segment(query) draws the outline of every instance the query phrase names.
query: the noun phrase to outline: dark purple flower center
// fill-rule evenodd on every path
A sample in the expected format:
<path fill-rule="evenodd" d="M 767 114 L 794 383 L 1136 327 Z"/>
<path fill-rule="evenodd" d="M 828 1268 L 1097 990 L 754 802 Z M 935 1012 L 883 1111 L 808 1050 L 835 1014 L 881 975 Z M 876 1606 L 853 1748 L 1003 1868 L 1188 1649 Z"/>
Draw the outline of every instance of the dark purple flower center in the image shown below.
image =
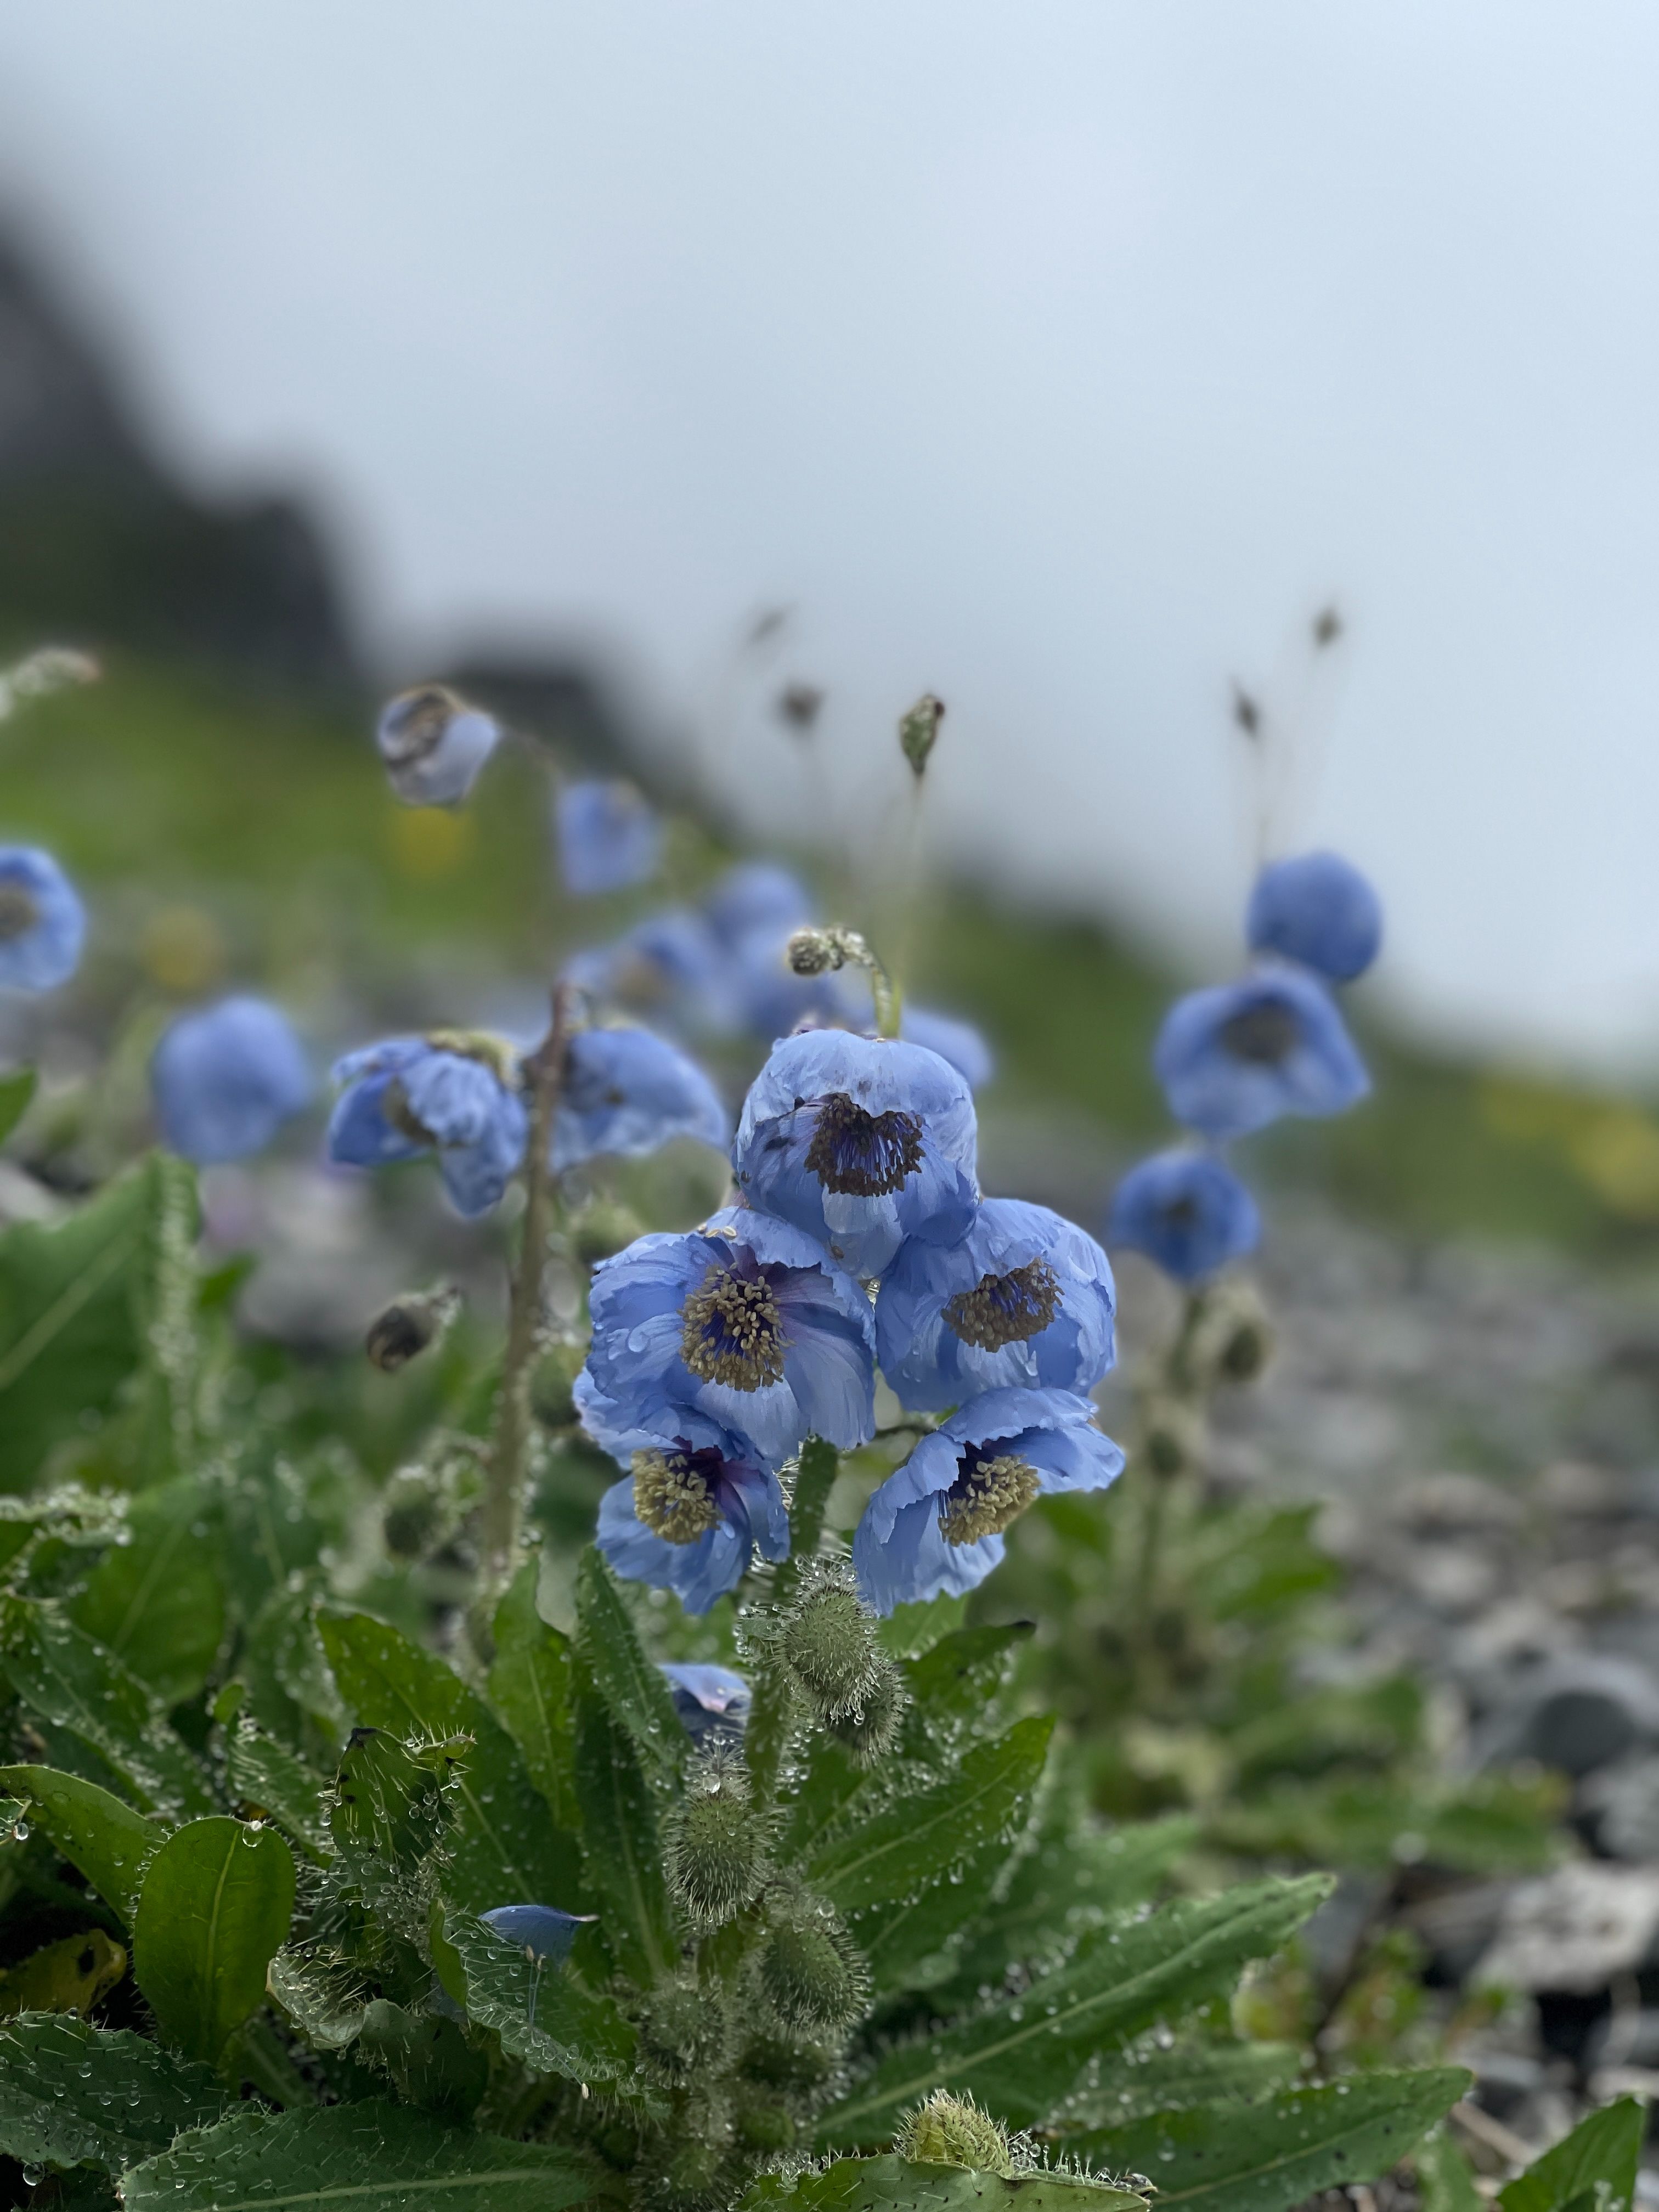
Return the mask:
<path fill-rule="evenodd" d="M 438 1140 L 413 1112 L 405 1087 L 400 1079 L 394 1076 L 386 1084 L 381 1097 L 381 1111 L 387 1122 L 412 1142 L 423 1146 L 435 1146 Z"/>
<path fill-rule="evenodd" d="M 724 1463 L 720 1452 L 713 1447 L 695 1449 L 678 1438 L 673 1449 L 643 1449 L 632 1455 L 634 1508 L 637 1519 L 653 1534 L 675 1545 L 690 1545 L 717 1525 L 722 1518 L 718 1500 L 720 1478 Z"/>
<path fill-rule="evenodd" d="M 1054 1319 L 1060 1301 L 1060 1283 L 1048 1261 L 1040 1258 L 1002 1274 L 986 1273 L 973 1291 L 956 1294 L 944 1307 L 945 1318 L 959 1340 L 992 1352 L 1014 1342 L 1026 1340 L 1047 1328 Z"/>
<path fill-rule="evenodd" d="M 1182 1231 L 1194 1226 L 1198 1219 L 1199 1209 L 1196 1199 L 1191 1194 L 1183 1194 L 1164 1202 L 1160 1210 L 1164 1224 L 1171 1230 Z"/>
<path fill-rule="evenodd" d="M 750 1278 L 716 1264 L 709 1268 L 698 1289 L 686 1299 L 683 1310 L 682 1358 L 698 1379 L 751 1392 L 781 1382 L 788 1340 L 775 1291 L 763 1272 Z"/>
<path fill-rule="evenodd" d="M 896 1109 L 872 1115 L 843 1092 L 833 1092 L 818 1101 L 816 1126 L 805 1164 L 828 1191 L 862 1196 L 884 1195 L 898 1191 L 921 1164 L 922 1125 L 919 1114 Z"/>
<path fill-rule="evenodd" d="M 1280 1000 L 1267 1000 L 1243 1008 L 1221 1024 L 1218 1035 L 1223 1048 L 1233 1057 L 1255 1065 L 1273 1066 L 1283 1060 L 1299 1041 L 1302 1029 L 1293 1009 Z"/>
<path fill-rule="evenodd" d="M 964 1447 L 957 1479 L 939 1498 L 939 1522 L 941 1534 L 947 1543 L 958 1547 L 1005 1530 L 1038 1494 L 1040 1485 L 1036 1469 L 1009 1449 L 1010 1439 Z"/>
<path fill-rule="evenodd" d="M 14 880 L 0 881 L 0 942 L 9 942 L 27 934 L 40 921 L 40 909 L 34 896 L 25 884 Z"/>

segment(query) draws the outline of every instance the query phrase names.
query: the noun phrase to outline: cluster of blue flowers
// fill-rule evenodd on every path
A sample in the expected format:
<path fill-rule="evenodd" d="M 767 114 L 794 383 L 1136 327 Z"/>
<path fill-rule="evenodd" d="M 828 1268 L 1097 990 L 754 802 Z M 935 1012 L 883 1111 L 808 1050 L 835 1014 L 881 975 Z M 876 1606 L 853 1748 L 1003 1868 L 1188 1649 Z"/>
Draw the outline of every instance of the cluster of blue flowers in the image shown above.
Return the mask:
<path fill-rule="evenodd" d="M 1370 1080 L 1335 1001 L 1334 987 L 1355 979 L 1370 965 L 1382 945 L 1382 908 L 1372 886 L 1352 865 L 1333 854 L 1315 853 L 1273 864 L 1261 872 L 1248 904 L 1245 935 L 1255 964 L 1235 982 L 1192 992 L 1170 1008 L 1155 1045 L 1153 1064 L 1173 1115 L 1204 1141 L 1161 1152 L 1133 1167 L 1116 1190 L 1107 1224 L 1109 1242 L 1142 1251 L 1183 1284 L 1197 1284 L 1255 1249 L 1261 1233 L 1256 1201 L 1221 1155 L 1224 1145 L 1290 1115 L 1327 1116 L 1347 1110 L 1368 1092 Z"/>
<path fill-rule="evenodd" d="M 1044 1207 L 978 1195 L 975 1109 L 964 1075 L 937 1052 L 911 1042 L 808 1028 L 777 1042 L 746 1099 L 731 1155 L 738 1200 L 688 1235 L 647 1235 L 598 1268 L 592 1291 L 592 1347 L 575 1392 L 583 1425 L 628 1473 L 604 1498 L 597 1540 L 620 1574 L 675 1590 L 689 1610 L 700 1613 L 737 1584 L 755 1556 L 783 1559 L 791 1539 L 781 1478 L 809 1435 L 849 1451 L 874 1438 L 877 1364 L 902 1407 L 923 1418 L 948 1412 L 872 1497 L 853 1541 L 859 1588 L 876 1610 L 975 1586 L 1003 1557 L 1003 1530 L 1042 1492 L 1104 1487 L 1121 1471 L 1122 1454 L 1096 1426 L 1088 1395 L 1114 1363 L 1115 1291 L 1108 1257 L 1093 1238 Z"/>

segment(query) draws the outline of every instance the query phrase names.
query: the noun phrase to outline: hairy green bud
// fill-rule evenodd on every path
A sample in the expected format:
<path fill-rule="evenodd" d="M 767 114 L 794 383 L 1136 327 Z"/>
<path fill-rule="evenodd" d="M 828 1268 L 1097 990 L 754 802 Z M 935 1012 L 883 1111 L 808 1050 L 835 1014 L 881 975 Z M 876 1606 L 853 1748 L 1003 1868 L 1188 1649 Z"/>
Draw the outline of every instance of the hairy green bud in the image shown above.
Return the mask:
<path fill-rule="evenodd" d="M 1143 1413 L 1139 1450 L 1154 1475 L 1170 1480 L 1203 1464 L 1206 1432 L 1203 1417 L 1197 1409 L 1179 1399 L 1159 1395 L 1148 1400 Z"/>
<path fill-rule="evenodd" d="M 977 2105 L 970 2094 L 959 2097 L 941 2088 L 932 2093 L 915 2111 L 905 2115 L 895 2136 L 895 2148 L 901 2156 L 915 2162 L 948 2165 L 1008 2178 L 1014 2171 L 1008 2135 L 1000 2124 Z"/>
<path fill-rule="evenodd" d="M 643 2005 L 638 2021 L 641 2050 L 671 2082 L 720 2070 L 729 2048 L 730 2023 L 720 1991 L 690 1980 L 678 1980 L 655 1987 Z"/>
<path fill-rule="evenodd" d="M 792 2030 L 825 2034 L 842 2033 L 861 2013 L 867 1996 L 868 1977 L 862 1960 L 834 1910 L 823 1901 L 803 1893 L 772 1900 L 773 1918 L 759 1958 L 759 1978 L 765 1995 L 784 2025 Z"/>
<path fill-rule="evenodd" d="M 879 1685 L 886 1662 L 876 1640 L 876 1617 L 859 1596 L 849 1571 L 843 1565 L 824 1565 L 807 1586 L 780 1630 L 778 1651 L 794 1680 L 826 1723 L 833 1723 L 860 1715 Z"/>
<path fill-rule="evenodd" d="M 827 1723 L 828 1730 L 845 1747 L 856 1766 L 872 1767 L 893 1746 L 908 1700 L 898 1670 L 884 1655 L 878 1654 L 879 1663 L 875 1679 L 859 1709 Z"/>
<path fill-rule="evenodd" d="M 583 1267 L 591 1267 L 622 1250 L 643 1233 L 643 1224 L 632 1209 L 615 1200 L 596 1196 L 586 1203 L 571 1223 L 568 1233 L 572 1255 Z"/>
<path fill-rule="evenodd" d="M 1272 1324 L 1258 1289 L 1246 1278 L 1225 1278 L 1207 1291 L 1192 1330 L 1189 1355 L 1191 1366 L 1203 1382 L 1248 1383 L 1258 1378 L 1272 1357 L 1273 1340 Z"/>
<path fill-rule="evenodd" d="M 430 1292 L 403 1294 L 381 1310 L 371 1323 L 365 1338 L 365 1351 L 371 1363 L 384 1373 L 395 1373 L 423 1352 L 441 1342 L 463 1303 L 459 1287 L 452 1285 Z"/>
<path fill-rule="evenodd" d="M 664 1864 L 671 1888 L 692 1917 L 714 1926 L 727 1922 L 758 1893 L 766 1869 L 766 1833 L 753 1810 L 746 1768 L 729 1746 L 717 1742 L 690 1768 L 684 1798 L 669 1818 L 664 1837 Z"/>

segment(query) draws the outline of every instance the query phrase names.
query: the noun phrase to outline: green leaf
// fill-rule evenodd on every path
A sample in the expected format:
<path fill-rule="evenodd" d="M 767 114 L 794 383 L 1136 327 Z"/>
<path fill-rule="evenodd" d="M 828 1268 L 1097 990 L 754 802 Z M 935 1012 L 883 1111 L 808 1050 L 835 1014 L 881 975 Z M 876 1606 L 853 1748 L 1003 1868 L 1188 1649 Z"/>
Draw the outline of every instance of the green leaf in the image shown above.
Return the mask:
<path fill-rule="evenodd" d="M 311 1860 L 320 1864 L 331 1855 L 331 1846 L 319 1803 L 326 1784 L 302 1759 L 246 1720 L 231 1729 L 227 1749 L 227 1779 L 231 1793 L 242 1802 L 272 1818 Z"/>
<path fill-rule="evenodd" d="M 554 1826 L 518 1747 L 486 1705 L 442 1660 L 368 1614 L 320 1615 L 317 1625 L 342 1695 L 361 1723 L 402 1735 L 420 1735 L 440 1740 L 464 1735 L 472 1738 L 472 1748 L 457 1776 L 458 1809 L 443 1887 L 453 1902 L 478 1911 L 512 1903 L 555 1903 L 570 1911 L 584 1909 L 573 1891 L 579 1852 L 574 1840 Z"/>
<path fill-rule="evenodd" d="M 1471 2166 L 1445 2127 L 1433 2129 L 1412 2154 L 1422 2212 L 1485 2212 L 1486 2200 L 1476 2188 Z"/>
<path fill-rule="evenodd" d="M 614 1573 L 598 1550 L 591 1547 L 581 1554 L 577 1574 L 577 1645 L 584 1667 L 615 1722 L 631 1738 L 641 1768 L 653 1784 L 669 1785 L 678 1774 L 689 1739 L 675 1708 L 665 1676 L 644 1655 Z"/>
<path fill-rule="evenodd" d="M 53 1443 L 81 1431 L 82 1413 L 107 1413 L 143 1356 L 143 1327 L 137 1296 L 156 1182 L 153 1159 L 141 1164 L 108 1185 L 60 1224 L 16 1224 L 0 1235 L 0 1491 L 26 1488 Z"/>
<path fill-rule="evenodd" d="M 143 1880 L 134 1927 L 134 1973 L 167 2040 L 208 2064 L 218 2063 L 233 2033 L 264 1999 L 268 1964 L 287 1936 L 295 1898 L 295 1868 L 289 1847 L 276 1830 L 255 1828 L 219 1815 L 188 1824 L 173 1833 L 152 1861 Z"/>
<path fill-rule="evenodd" d="M 215 2121 L 234 2100 L 211 2072 L 131 2032 L 97 2030 L 71 2015 L 33 2013 L 0 2026 L 0 2153 L 27 2162 L 69 2166 L 88 2162 L 116 2170 L 171 2143 L 176 2133 Z"/>
<path fill-rule="evenodd" d="M 445 1917 L 444 1935 L 461 1960 L 465 1980 L 465 2008 L 470 2019 L 496 2032 L 504 2050 L 537 2073 L 556 2074 L 635 2100 L 640 2094 L 634 2073 L 635 2039 L 633 2029 L 609 1998 L 580 1987 L 568 1969 L 546 1963 L 538 1973 L 522 1948 L 506 1941 L 469 1913 L 452 1911 Z"/>
<path fill-rule="evenodd" d="M 1042 1772 L 1053 1727 L 1051 1717 L 1021 1720 L 1000 1740 L 975 1747 L 948 1781 L 921 1795 L 904 1798 L 818 1853 L 811 1864 L 812 1879 L 843 1912 L 853 1913 L 876 1903 L 907 1899 L 954 1869 L 994 1838 L 1006 1838 L 1027 1817 L 1035 1785 Z"/>
<path fill-rule="evenodd" d="M 840 1458 L 836 1448 L 815 1434 L 807 1437 L 801 1449 L 790 1508 L 790 1544 L 788 1565 L 798 1568 L 798 1562 L 812 1558 L 819 1548 L 828 1504 L 839 1471 Z"/>
<path fill-rule="evenodd" d="M 448 2125 L 408 2106 L 368 2100 L 271 2115 L 246 2106 L 216 2127 L 183 2139 L 172 2152 L 127 2171 L 121 2182 L 125 2212 L 301 2212 L 349 2205 L 351 2212 L 419 2212 L 419 2208 L 477 2208 L 477 2212 L 564 2212 L 564 2208 L 603 2202 L 593 2170 L 570 2151 L 515 2142 Z"/>
<path fill-rule="evenodd" d="M 121 1663 L 50 1603 L 0 1597 L 0 1662 L 23 1705 L 64 1729 L 102 1758 L 143 1808 L 173 1814 L 207 1811 L 214 1802 L 204 1775 L 179 1739 L 154 1712 L 144 1688 Z"/>
<path fill-rule="evenodd" d="M 213 1534 L 213 1499 L 203 1481 L 187 1475 L 142 1491 L 133 1501 L 129 1519 L 130 1540 L 110 1547 L 70 1609 L 70 1618 L 138 1677 L 161 1703 L 172 1705 L 192 1698 L 206 1680 L 223 1637 L 224 1613 L 218 1546 Z"/>
<path fill-rule="evenodd" d="M 890 2130 L 904 2107 L 941 2084 L 971 2092 L 1015 2127 L 1034 2124 L 1060 2102 L 1084 2063 L 1097 2051 L 1119 2047 L 1146 2028 L 1189 2012 L 1229 1989 L 1247 1960 L 1273 1953 L 1330 1891 L 1325 1877 L 1245 1885 L 1206 1900 L 1183 1899 L 1141 1921 L 1109 1923 L 1085 1935 L 1071 1960 L 1012 1997 L 933 2035 L 895 2047 L 820 2120 L 819 2142 L 834 2146 L 871 2142 Z"/>
<path fill-rule="evenodd" d="M 329 2051 L 343 2050 L 362 2033 L 368 2007 L 368 1987 L 355 1965 L 336 1954 L 317 1957 L 284 1947 L 272 1958 L 266 1978 L 270 1994 L 313 2045 Z"/>
<path fill-rule="evenodd" d="M 368 2004 L 361 2033 L 361 2054 L 390 2075 L 404 2099 L 445 2118 L 461 2123 L 471 2118 L 489 2083 L 489 2064 L 486 2051 L 469 2045 L 460 2027 L 450 2018 L 412 2013 L 381 1997 Z"/>
<path fill-rule="evenodd" d="M 1116 2054 L 1106 2054 L 1085 2085 L 1067 2097 L 1060 2123 L 1067 2131 L 1120 2127 L 1134 2120 L 1194 2106 L 1254 2100 L 1295 2081 L 1302 2071 L 1302 2052 L 1291 2044 L 1224 2041 L 1178 2043 L 1165 2050 L 1153 2039 Z"/>
<path fill-rule="evenodd" d="M 489 1695 L 524 1756 L 532 1781 L 561 1827 L 574 1832 L 580 1820 L 574 1795 L 570 1645 L 568 1639 L 542 1620 L 535 1607 L 538 1568 L 533 1559 L 521 1569 L 499 1601 L 494 1621 L 495 1655 L 489 1679 Z"/>
<path fill-rule="evenodd" d="M 1626 2096 L 1593 2112 L 1565 2138 L 1504 2188 L 1498 2200 L 1504 2212 L 1559 2212 L 1600 2181 L 1607 2184 L 1613 2196 L 1613 2211 L 1632 2203 L 1646 2122 L 1645 2106 L 1634 2098 Z"/>
<path fill-rule="evenodd" d="M 0 1143 L 3 1143 L 15 1131 L 33 1099 L 37 1086 L 37 1073 L 33 1067 L 23 1067 L 0 1078 Z"/>
<path fill-rule="evenodd" d="M 900 1660 L 918 1657 L 946 1634 L 960 1630 L 964 1621 L 967 1601 L 960 1595 L 944 1594 L 927 1601 L 900 1605 L 878 1626 L 878 1642 L 890 1656 Z"/>
<path fill-rule="evenodd" d="M 582 1815 L 582 1846 L 587 1879 L 599 1902 L 601 1936 L 618 1968 L 646 1985 L 667 1969 L 678 1951 L 665 1880 L 653 1795 L 629 1739 L 615 1723 L 606 1705 L 579 1674 L 575 1710 L 575 1789 Z M 548 1895 L 536 1901 L 557 1902 Z"/>
<path fill-rule="evenodd" d="M 982 2212 L 982 2208 L 1005 2208 L 1005 2212 L 1147 2212 L 1145 2197 L 1068 2174 L 1036 2170 L 1007 2178 L 946 2166 L 914 2163 L 890 2154 L 866 2159 L 843 2159 L 788 2181 L 777 2175 L 763 2175 L 738 2202 L 739 2212 Z"/>
<path fill-rule="evenodd" d="M 97 2003 L 125 1978 L 129 1966 L 128 1953 L 102 1929 L 93 1927 L 44 1945 L 0 1973 L 0 2016 L 13 2017 L 27 2013 L 76 2014 L 88 2018 Z"/>
<path fill-rule="evenodd" d="M 1168 2112 L 1125 2127 L 1085 2136 L 1066 2144 L 1109 2165 L 1157 2175 L 1158 2212 L 1283 2212 L 1323 2189 L 1374 2179 L 1404 2158 L 1468 2087 L 1472 2077 L 1462 2068 L 1357 2075 L 1322 2087 L 1290 2089 L 1255 2106 L 1207 2107 Z"/>
<path fill-rule="evenodd" d="M 30 1819 L 130 1927 L 147 1864 L 165 1839 L 165 1831 L 105 1790 L 79 1777 L 43 1766 L 23 1765 L 0 1768 L 0 1786 L 30 1800 Z"/>
<path fill-rule="evenodd" d="M 988 1713 L 1008 1683 L 1018 1648 L 1032 1635 L 1030 1623 L 969 1627 L 948 1633 L 921 1656 L 903 1662 L 902 1672 L 913 1701 L 910 1716 L 921 1736 L 932 1736 L 943 1728 L 955 1731 L 965 1726 L 985 1729 Z"/>
<path fill-rule="evenodd" d="M 410 1746 L 388 1731 L 367 1728 L 354 1730 L 341 1760 L 328 1812 L 329 1832 L 343 1875 L 381 1925 L 418 1949 L 430 1923 L 441 1861 L 439 1853 L 453 1820 L 458 1778 L 471 1744 L 465 1737 Z"/>

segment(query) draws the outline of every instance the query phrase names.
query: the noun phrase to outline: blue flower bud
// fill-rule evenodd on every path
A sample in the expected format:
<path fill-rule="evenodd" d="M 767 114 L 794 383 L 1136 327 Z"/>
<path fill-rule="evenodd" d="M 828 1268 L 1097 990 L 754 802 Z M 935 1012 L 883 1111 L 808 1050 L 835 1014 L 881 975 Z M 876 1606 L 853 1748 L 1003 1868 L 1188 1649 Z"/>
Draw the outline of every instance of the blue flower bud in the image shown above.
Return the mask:
<path fill-rule="evenodd" d="M 1272 864 L 1261 872 L 1251 894 L 1245 923 L 1250 949 L 1293 961 L 1338 983 L 1355 979 L 1372 963 L 1380 948 L 1382 931 L 1382 904 L 1370 882 L 1347 861 L 1329 852 L 1316 852 Z"/>
<path fill-rule="evenodd" d="M 1179 1281 L 1199 1282 L 1257 1247 L 1261 1229 L 1258 1210 L 1249 1190 L 1224 1163 L 1209 1153 L 1182 1146 L 1159 1152 L 1138 1164 L 1124 1178 L 1114 1196 L 1105 1231 L 1109 1243 L 1141 1251 Z"/>
<path fill-rule="evenodd" d="M 55 859 L 40 848 L 20 846 L 0 847 L 0 986 L 32 992 L 52 989 L 70 978 L 78 965 L 85 934 L 85 914 L 80 899 Z"/>
<path fill-rule="evenodd" d="M 1327 1116 L 1347 1110 L 1369 1091 L 1369 1078 L 1330 994 L 1310 975 L 1287 965 L 1260 969 L 1234 983 L 1193 992 L 1177 1001 L 1165 1018 L 1154 1048 L 1153 1065 L 1176 1119 L 1215 1139 L 1246 1135 L 1285 1115 Z"/>
<path fill-rule="evenodd" d="M 427 684 L 407 690 L 391 701 L 382 711 L 376 726 L 376 744 L 397 797 L 411 806 L 453 806 L 464 801 L 500 739 L 500 727 L 492 717 L 471 707 L 442 685 Z"/>
<path fill-rule="evenodd" d="M 164 1142 L 181 1156 L 204 1164 L 240 1159 L 264 1149 L 284 1121 L 304 1109 L 315 1087 L 303 1049 L 285 1016 L 276 1006 L 252 996 L 238 994 L 176 1018 L 163 1034 L 152 1057 L 149 1079 Z"/>
<path fill-rule="evenodd" d="M 495 1934 L 530 1954 L 536 1963 L 562 1965 L 568 1956 L 579 1928 L 596 1917 L 591 1915 L 575 1916 L 546 1905 L 500 1906 L 477 1915 L 478 1919 Z"/>
<path fill-rule="evenodd" d="M 661 826 L 655 813 L 634 785 L 623 780 L 584 780 L 562 786 L 556 800 L 555 825 L 560 868 L 565 888 L 572 896 L 587 896 L 625 888 L 650 879 L 660 863 L 663 839 Z"/>

